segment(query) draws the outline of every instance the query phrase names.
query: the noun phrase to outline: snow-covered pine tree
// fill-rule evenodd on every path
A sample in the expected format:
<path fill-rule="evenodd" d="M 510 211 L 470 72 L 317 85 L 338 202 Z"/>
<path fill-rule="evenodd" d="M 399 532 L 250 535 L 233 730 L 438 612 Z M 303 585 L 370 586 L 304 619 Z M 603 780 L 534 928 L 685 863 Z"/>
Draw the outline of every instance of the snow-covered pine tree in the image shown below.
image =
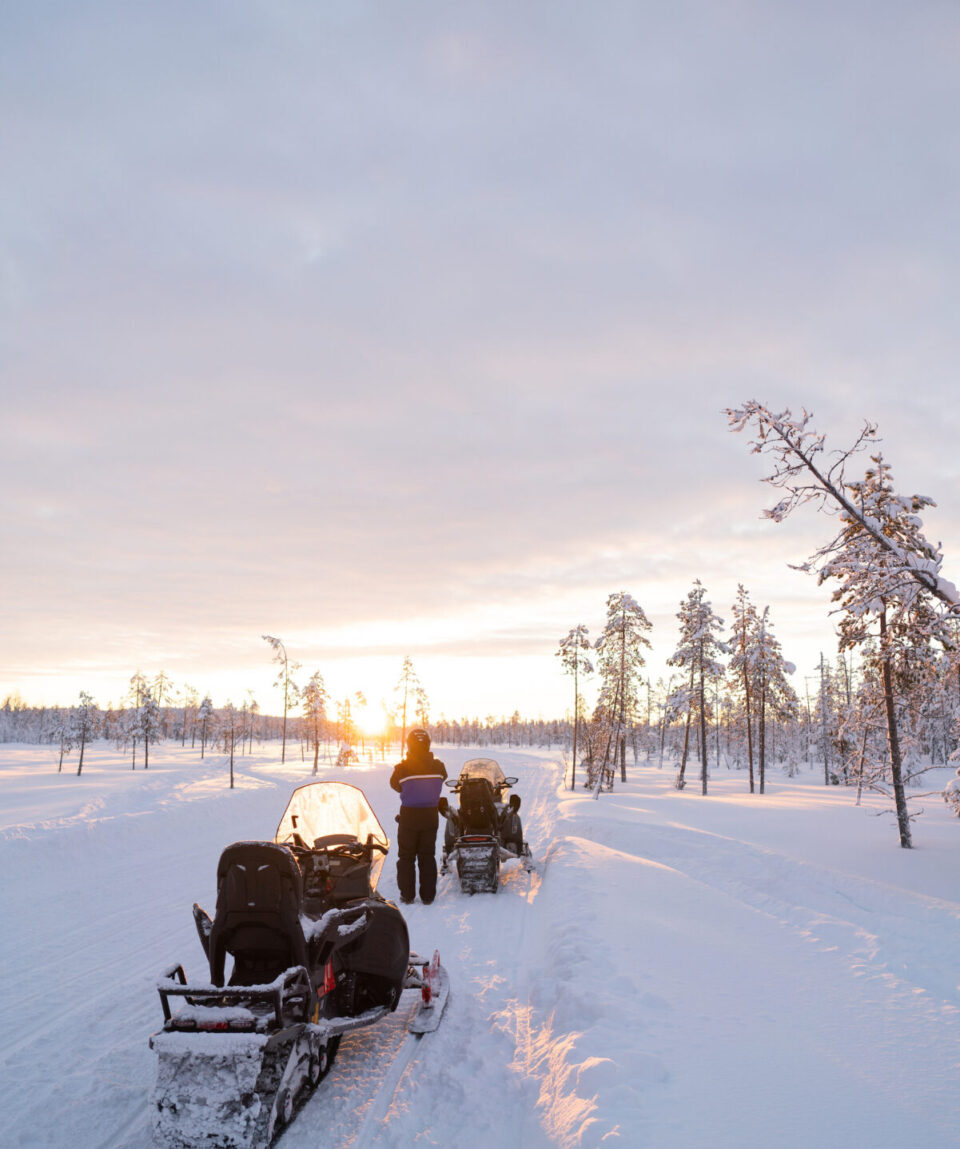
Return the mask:
<path fill-rule="evenodd" d="M 130 739 L 132 746 L 132 759 L 131 768 L 135 770 L 137 746 L 140 737 L 141 721 L 140 709 L 148 689 L 147 680 L 139 669 L 131 677 L 127 694 L 127 698 L 132 708 L 124 713 L 122 727 L 124 739 Z"/>
<path fill-rule="evenodd" d="M 755 638 L 759 621 L 756 609 L 743 585 L 738 583 L 736 600 L 732 608 L 732 626 L 728 645 L 731 655 L 728 670 L 733 691 L 740 696 L 743 706 L 749 777 L 749 793 L 755 793 L 753 730 L 753 718 L 752 709 L 756 651 Z"/>
<path fill-rule="evenodd" d="M 161 741 L 161 714 L 159 705 L 149 685 L 145 688 L 138 714 L 138 730 L 144 746 L 144 769 L 149 769 L 149 749 L 151 742 Z"/>
<path fill-rule="evenodd" d="M 314 751 L 313 774 L 318 774 L 318 764 L 320 733 L 326 718 L 326 708 L 329 697 L 321 674 L 317 670 L 309 679 L 302 693 L 302 705 L 307 724 L 308 730 L 312 738 Z"/>
<path fill-rule="evenodd" d="M 593 665 L 584 653 L 592 648 L 588 637 L 589 631 L 586 626 L 577 625 L 561 640 L 556 654 L 561 660 L 564 672 L 573 676 L 574 690 L 574 698 L 572 744 L 572 766 L 571 789 L 575 789 L 578 746 L 578 739 L 581 702 L 579 690 L 579 679 L 581 675 L 590 675 L 593 671 Z"/>
<path fill-rule="evenodd" d="M 756 627 L 754 668 L 757 718 L 759 777 L 759 793 L 765 793 L 766 757 L 768 717 L 772 716 L 781 721 L 796 717 L 799 709 L 799 700 L 786 676 L 795 672 L 795 666 L 784 659 L 779 641 L 774 634 L 769 616 L 769 607 L 765 607 L 758 619 Z"/>
<path fill-rule="evenodd" d="M 58 712 L 56 721 L 54 725 L 53 736 L 59 743 L 59 754 L 58 773 L 62 773 L 63 758 L 72 751 L 74 743 L 74 721 L 72 709 L 60 707 Z"/>
<path fill-rule="evenodd" d="M 192 749 L 195 744 L 196 728 L 196 714 L 199 703 L 199 696 L 195 688 L 185 684 L 182 695 L 182 712 L 181 745 L 184 747 L 189 725 L 191 731 Z"/>
<path fill-rule="evenodd" d="M 161 739 L 168 737 L 168 717 L 165 711 L 175 700 L 176 692 L 172 681 L 162 669 L 155 677 L 151 685 L 151 693 L 156 700 L 159 720 L 159 735 Z"/>
<path fill-rule="evenodd" d="M 628 725 L 635 717 L 640 672 L 645 663 L 641 648 L 652 645 L 647 637 L 651 624 L 641 607 L 629 593 L 622 591 L 608 595 L 605 625 L 595 644 L 602 686 L 595 714 L 599 720 L 598 738 L 594 739 L 591 754 L 593 773 L 591 778 L 595 797 L 604 783 L 611 788 L 617 759 L 620 763 L 621 781 L 626 781 L 625 764 L 625 738 Z"/>
<path fill-rule="evenodd" d="M 82 772 L 85 747 L 90 740 L 95 737 L 99 726 L 100 714 L 97 704 L 89 693 L 81 691 L 79 697 L 79 705 L 73 710 L 74 726 L 74 737 L 79 746 L 79 754 L 77 774 L 79 777 Z"/>
<path fill-rule="evenodd" d="M 677 615 L 680 625 L 679 644 L 667 663 L 684 669 L 689 677 L 687 684 L 674 693 L 675 706 L 687 715 L 682 759 L 676 782 L 677 789 L 682 789 L 685 784 L 685 770 L 688 751 L 691 716 L 695 710 L 699 717 L 701 770 L 701 793 L 707 795 L 706 679 L 723 673 L 723 667 L 717 656 L 728 652 L 728 644 L 718 637 L 724 621 L 714 613 L 700 580 L 696 579 Z"/>
<path fill-rule="evenodd" d="M 214 709 L 212 701 L 208 695 L 205 695 L 199 706 L 197 713 L 197 725 L 199 726 L 201 741 L 201 760 L 203 760 L 205 753 L 205 747 L 214 715 Z"/>

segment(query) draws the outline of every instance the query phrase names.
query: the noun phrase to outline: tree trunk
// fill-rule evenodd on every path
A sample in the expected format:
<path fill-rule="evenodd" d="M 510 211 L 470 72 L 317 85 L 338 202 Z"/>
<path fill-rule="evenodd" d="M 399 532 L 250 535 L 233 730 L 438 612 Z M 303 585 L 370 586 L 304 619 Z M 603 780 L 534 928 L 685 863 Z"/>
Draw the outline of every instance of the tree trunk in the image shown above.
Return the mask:
<path fill-rule="evenodd" d="M 572 763 L 571 790 L 575 790 L 576 769 L 577 761 L 579 705 L 578 684 L 578 653 L 575 649 L 574 656 L 574 683 L 575 703 L 572 748 Z"/>
<path fill-rule="evenodd" d="M 689 735 L 691 723 L 691 710 L 688 709 L 685 722 L 684 736 L 680 768 L 676 780 L 676 788 L 682 790 L 685 785 L 685 781 L 684 777 L 688 753 L 689 741 Z"/>
<path fill-rule="evenodd" d="M 703 664 L 701 655 L 699 686 L 699 697 L 700 713 L 699 717 L 700 739 L 701 774 L 701 795 L 707 795 L 707 745 L 706 724 L 705 691 Z"/>
<path fill-rule="evenodd" d="M 749 779 L 749 791 L 752 795 L 755 791 L 753 750 L 752 723 L 750 705 L 750 699 L 749 676 L 745 660 L 743 668 L 746 725 Z"/>
<path fill-rule="evenodd" d="M 865 758 L 865 752 L 868 734 L 868 730 L 865 724 L 862 736 L 858 767 L 858 778 L 856 800 L 855 805 L 860 806 L 863 782 L 863 773 Z"/>
<path fill-rule="evenodd" d="M 883 686 L 892 777 L 901 848 L 911 848 L 912 844 L 909 817 L 907 810 L 902 775 L 902 765 L 894 704 L 892 678 L 889 652 L 886 645 L 886 622 L 885 609 L 879 613 Z"/>
<path fill-rule="evenodd" d="M 827 699 L 825 690 L 824 659 L 821 651 L 820 660 L 820 677 L 821 681 L 820 692 L 821 726 L 821 743 L 824 765 L 824 785 L 830 785 L 829 766 L 829 759 L 826 729 L 826 717 Z"/>

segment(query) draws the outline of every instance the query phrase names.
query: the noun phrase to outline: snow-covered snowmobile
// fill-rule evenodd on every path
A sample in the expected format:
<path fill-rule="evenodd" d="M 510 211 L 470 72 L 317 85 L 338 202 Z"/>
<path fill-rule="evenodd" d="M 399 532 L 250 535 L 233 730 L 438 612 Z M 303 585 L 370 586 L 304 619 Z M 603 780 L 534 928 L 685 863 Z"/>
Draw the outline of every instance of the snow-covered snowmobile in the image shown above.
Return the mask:
<path fill-rule="evenodd" d="M 436 954 L 429 964 L 410 952 L 407 926 L 398 908 L 375 891 L 389 841 L 361 790 L 347 783 L 324 781 L 301 786 L 293 792 L 273 841 L 235 843 L 224 850 L 218 864 L 216 913 L 212 919 L 195 903 L 194 919 L 209 966 L 210 983 L 188 984 L 182 966 L 169 967 L 158 984 L 164 1018 L 163 1029 L 149 1039 L 159 1056 L 154 1119 L 155 1142 L 165 1149 L 191 1149 L 198 1146 L 243 1149 L 266 1147 L 328 1070 L 343 1033 L 374 1023 L 396 1008 L 405 987 L 420 988 L 422 1000 L 409 1028 L 419 1034 L 436 1027 L 446 1001 L 448 982 Z"/>
<path fill-rule="evenodd" d="M 465 762 L 457 779 L 448 779 L 446 785 L 458 795 L 458 808 L 452 807 L 447 799 L 441 799 L 440 810 L 446 821 L 440 873 L 447 873 L 455 862 L 461 888 L 465 893 L 494 892 L 498 889 L 501 861 L 520 857 L 526 870 L 532 867 L 531 850 L 524 839 L 519 811 L 521 801 L 519 795 L 511 795 L 506 801 L 506 791 L 517 782 L 517 778 L 504 776 L 499 764 L 492 759 L 478 758 Z"/>

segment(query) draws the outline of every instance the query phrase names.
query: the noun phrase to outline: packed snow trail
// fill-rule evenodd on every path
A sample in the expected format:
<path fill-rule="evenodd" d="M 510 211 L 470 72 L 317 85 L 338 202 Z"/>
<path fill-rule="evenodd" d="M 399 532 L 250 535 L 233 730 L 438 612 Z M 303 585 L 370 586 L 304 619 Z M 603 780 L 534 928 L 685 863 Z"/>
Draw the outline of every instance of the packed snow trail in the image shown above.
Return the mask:
<path fill-rule="evenodd" d="M 717 774 L 708 797 L 672 790 L 670 773 L 642 764 L 600 800 L 563 791 L 556 757 L 540 752 L 439 750 L 452 775 L 467 757 L 490 753 L 519 783 L 525 832 L 541 870 L 533 875 L 508 862 L 497 895 L 461 896 L 454 874 L 441 879 L 435 904 L 404 909 L 415 950 L 439 950 L 451 976 L 451 998 L 440 1030 L 416 1042 L 407 1038 L 406 999 L 388 1021 L 344 1038 L 332 1071 L 278 1142 L 279 1149 L 402 1149 L 414 1144 L 463 1149 L 484 1143 L 528 1149 L 608 1149 L 614 1144 L 662 1149 L 798 1149 L 918 1144 L 937 1149 L 960 1144 L 960 990 L 958 986 L 960 825 L 934 806 L 916 829 L 917 850 L 900 851 L 889 823 L 853 806 L 850 792 L 817 785 L 815 773 L 791 781 L 772 776 L 768 796 L 748 796 L 742 774 Z M 240 759 L 235 792 L 226 790 L 224 761 L 202 762 L 175 747 L 158 750 L 149 774 L 133 773 L 106 747 L 93 754 L 81 780 L 57 774 L 46 748 L 0 748 L 0 861 L 4 930 L 0 935 L 0 1096 L 6 1145 L 50 1149 L 145 1149 L 149 1144 L 149 1098 L 157 1066 L 146 1037 L 160 1025 L 157 974 L 176 959 L 195 975 L 205 968 L 189 909 L 194 899 L 212 909 L 219 852 L 232 840 L 270 837 L 293 786 L 310 778 L 309 764 Z M 363 787 L 389 834 L 397 806 L 386 764 L 351 769 L 342 776 Z M 389 857 L 380 880 L 382 893 L 395 899 L 395 857 Z"/>

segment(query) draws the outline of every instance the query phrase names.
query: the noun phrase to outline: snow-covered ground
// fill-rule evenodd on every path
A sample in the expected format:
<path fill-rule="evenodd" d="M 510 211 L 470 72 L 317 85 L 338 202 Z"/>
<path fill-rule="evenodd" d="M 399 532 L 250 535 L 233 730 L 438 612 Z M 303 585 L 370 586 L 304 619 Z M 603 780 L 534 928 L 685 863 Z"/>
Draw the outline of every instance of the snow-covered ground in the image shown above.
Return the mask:
<path fill-rule="evenodd" d="M 451 975 L 452 997 L 441 1030 L 418 1042 L 404 1031 L 412 1000 L 389 1021 L 344 1039 L 334 1070 L 279 1141 L 280 1149 L 354 1147 L 595 1146 L 707 1149 L 957 1146 L 960 1142 L 960 827 L 935 797 L 915 829 L 916 850 L 900 850 L 892 820 L 871 797 L 858 810 L 850 791 L 818 785 L 816 772 L 790 780 L 774 775 L 767 796 L 749 796 L 743 774 L 714 771 L 710 796 L 672 790 L 672 772 L 642 764 L 600 801 L 564 791 L 557 755 L 514 751 L 495 754 L 506 773 L 519 775 L 525 830 L 542 871 L 530 875 L 511 862 L 498 895 L 461 896 L 452 877 L 442 878 L 436 904 L 407 908 L 412 944 L 422 953 L 438 947 Z M 154 983 L 162 967 L 179 959 L 195 979 L 206 973 L 189 909 L 194 899 L 213 910 L 218 853 L 232 840 L 271 837 L 291 789 L 310 775 L 299 759 L 281 768 L 276 751 L 237 761 L 237 790 L 228 791 L 224 759 L 158 746 L 146 774 L 99 744 L 76 779 L 74 755 L 59 775 L 51 748 L 0 746 L 0 1143 L 66 1149 L 149 1146 L 149 1096 L 156 1066 L 146 1041 L 161 1017 Z M 389 765 L 368 763 L 339 775 L 363 787 L 389 834 L 398 800 L 387 784 Z M 476 751 L 438 750 L 451 774 Z M 396 897 L 393 859 L 387 859 L 380 890 Z"/>

